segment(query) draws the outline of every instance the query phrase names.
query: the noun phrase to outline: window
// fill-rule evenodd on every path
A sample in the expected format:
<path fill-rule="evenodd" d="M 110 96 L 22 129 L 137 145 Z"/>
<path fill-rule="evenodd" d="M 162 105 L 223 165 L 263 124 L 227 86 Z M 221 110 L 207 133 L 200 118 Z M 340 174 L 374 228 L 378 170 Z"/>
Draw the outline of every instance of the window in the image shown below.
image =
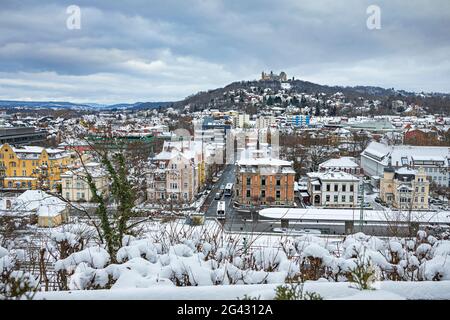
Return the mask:
<path fill-rule="evenodd" d="M 251 179 L 252 178 L 248 177 L 246 179 L 246 184 L 249 185 L 251 184 Z"/>
<path fill-rule="evenodd" d="M 338 192 L 338 184 L 334 184 L 334 191 L 337 192 Z"/>
<path fill-rule="evenodd" d="M 278 200 L 281 196 L 281 194 L 280 190 L 277 190 L 276 193 L 276 197 Z"/>
<path fill-rule="evenodd" d="M 22 162 L 22 167 L 25 168 L 26 166 L 25 162 Z"/>
<path fill-rule="evenodd" d="M 177 169 L 177 165 L 174 163 L 172 163 L 171 168 L 172 169 Z"/>
<path fill-rule="evenodd" d="M 354 202 L 354 197 L 355 196 L 351 195 L 349 197 L 349 202 L 353 202 L 352 203 Z"/>
<path fill-rule="evenodd" d="M 320 191 L 320 185 L 315 185 L 314 188 L 315 191 Z"/>
<path fill-rule="evenodd" d="M 342 203 L 343 202 L 346 202 L 346 197 L 344 194 L 341 198 Z"/>
<path fill-rule="evenodd" d="M 184 187 L 185 189 L 188 188 L 188 183 L 186 182 L 184 182 Z"/>
<path fill-rule="evenodd" d="M 265 177 L 262 177 L 261 180 L 261 185 L 264 186 L 266 185 L 266 181 Z"/>
<path fill-rule="evenodd" d="M 251 193 L 250 190 L 247 190 L 246 193 L 246 197 L 249 198 L 251 197 Z"/>
<path fill-rule="evenodd" d="M 350 186 L 350 192 L 354 192 L 354 186 L 352 183 Z"/>
<path fill-rule="evenodd" d="M 334 202 L 337 203 L 338 201 L 338 195 L 335 195 L 334 198 Z"/>
<path fill-rule="evenodd" d="M 15 169 L 13 173 L 15 173 L 12 175 L 17 176 L 16 170 Z"/>
<path fill-rule="evenodd" d="M 332 185 L 328 184 L 326 186 L 326 191 L 331 191 L 331 186 Z"/>
<path fill-rule="evenodd" d="M 422 187 L 422 192 L 425 192 L 425 187 Z"/>
<path fill-rule="evenodd" d="M 280 186 L 281 185 L 281 181 L 279 177 L 277 177 L 276 184 L 276 186 Z"/>
<path fill-rule="evenodd" d="M 330 195 L 326 195 L 326 202 L 330 202 Z"/>
<path fill-rule="evenodd" d="M 184 193 L 183 195 L 184 199 L 188 199 L 188 193 Z"/>
<path fill-rule="evenodd" d="M 265 190 L 262 190 L 261 193 L 261 197 L 264 198 L 265 198 L 266 194 L 265 196 Z"/>
<path fill-rule="evenodd" d="M 81 199 L 80 198 L 80 192 L 77 192 L 77 200 Z"/>
<path fill-rule="evenodd" d="M 346 192 L 346 186 L 344 183 L 342 186 L 342 192 Z"/>
<path fill-rule="evenodd" d="M 81 198 L 84 199 L 85 199 L 85 193 L 83 193 L 85 192 L 81 193 Z"/>
<path fill-rule="evenodd" d="M 22 176 L 26 176 L 26 170 L 22 170 Z"/>
<path fill-rule="evenodd" d="M 66 199 L 69 199 L 70 194 L 68 193 L 70 192 L 66 192 Z"/>

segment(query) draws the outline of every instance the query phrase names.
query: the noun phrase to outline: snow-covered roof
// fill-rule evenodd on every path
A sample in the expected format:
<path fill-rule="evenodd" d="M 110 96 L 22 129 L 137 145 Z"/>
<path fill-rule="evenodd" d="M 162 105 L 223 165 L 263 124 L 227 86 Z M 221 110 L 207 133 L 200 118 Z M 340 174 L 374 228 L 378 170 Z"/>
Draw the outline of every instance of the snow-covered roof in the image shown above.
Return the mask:
<path fill-rule="evenodd" d="M 341 171 L 335 171 L 329 170 L 325 172 L 313 172 L 307 173 L 308 177 L 312 178 L 316 178 L 322 180 L 335 180 L 352 181 L 356 181 L 360 180 L 356 177 L 348 173 Z"/>
<path fill-rule="evenodd" d="M 342 157 L 340 158 L 334 159 L 330 159 L 320 164 L 319 167 L 326 168 L 359 168 L 358 164 L 354 162 L 352 158 L 348 157 Z"/>
<path fill-rule="evenodd" d="M 248 158 L 239 160 L 235 163 L 239 166 L 290 166 L 292 165 L 290 161 L 283 160 L 274 158 L 268 158 L 264 157 L 266 158 Z"/>
<path fill-rule="evenodd" d="M 402 168 L 397 169 L 395 172 L 399 174 L 406 175 L 415 175 L 417 174 L 417 170 L 410 169 L 406 167 L 402 167 Z"/>
<path fill-rule="evenodd" d="M 374 158 L 379 162 L 385 165 L 388 165 L 388 161 L 390 156 L 392 165 L 397 166 L 397 165 L 401 166 L 414 163 L 414 161 L 445 161 L 446 159 L 450 159 L 450 147 L 421 146 L 400 145 L 390 146 L 376 142 L 371 142 L 362 154 Z"/>
<path fill-rule="evenodd" d="M 311 209 L 289 208 L 268 208 L 259 211 L 259 215 L 266 218 L 279 219 L 306 220 L 339 221 L 355 221 L 359 220 L 360 214 L 359 209 Z M 403 212 L 387 210 L 386 211 L 374 210 L 364 210 L 364 221 L 378 222 L 395 221 L 407 221 L 409 212 Z M 444 211 L 438 212 L 432 211 L 419 211 L 415 212 L 411 212 L 411 218 L 413 222 L 432 223 L 450 223 L 450 211 Z"/>
<path fill-rule="evenodd" d="M 66 203 L 58 198 L 44 192 L 40 190 L 27 190 L 14 201 L 12 208 L 12 210 L 23 211 L 34 211 L 40 216 L 56 216 L 60 214 L 66 207 Z"/>
<path fill-rule="evenodd" d="M 70 170 L 61 175 L 62 178 L 71 177 L 75 175 L 78 176 L 85 176 L 86 174 L 86 170 L 88 171 L 91 176 L 91 177 L 96 178 L 104 176 L 108 175 L 107 174 L 106 170 L 102 167 L 100 163 L 96 162 L 88 162 L 82 167 L 78 168 L 74 170 Z"/>

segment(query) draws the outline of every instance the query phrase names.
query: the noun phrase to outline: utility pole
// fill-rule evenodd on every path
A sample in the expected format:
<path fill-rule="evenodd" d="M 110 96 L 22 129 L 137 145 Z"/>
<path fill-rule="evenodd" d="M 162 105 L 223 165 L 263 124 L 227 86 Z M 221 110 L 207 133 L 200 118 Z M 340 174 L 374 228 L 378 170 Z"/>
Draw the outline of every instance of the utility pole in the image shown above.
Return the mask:
<path fill-rule="evenodd" d="M 362 180 L 361 195 L 360 212 L 360 222 L 359 220 L 360 227 L 359 225 L 360 232 L 363 232 L 364 214 L 364 180 Z"/>

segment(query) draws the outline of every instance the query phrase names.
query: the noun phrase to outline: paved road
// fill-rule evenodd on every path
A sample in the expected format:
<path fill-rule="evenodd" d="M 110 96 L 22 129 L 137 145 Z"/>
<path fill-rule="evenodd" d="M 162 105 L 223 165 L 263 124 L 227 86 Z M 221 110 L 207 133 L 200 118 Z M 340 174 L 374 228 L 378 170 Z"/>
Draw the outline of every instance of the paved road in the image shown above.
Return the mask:
<path fill-rule="evenodd" d="M 214 199 L 215 195 L 219 190 L 222 185 L 224 186 L 228 183 L 234 183 L 235 174 L 234 171 L 236 166 L 232 164 L 228 164 L 223 171 L 221 176 L 218 181 L 214 184 L 212 189 L 205 202 L 205 204 L 207 207 L 206 216 L 216 216 L 217 204 L 218 200 Z M 231 214 L 232 208 L 232 197 L 228 196 L 222 196 L 221 200 L 226 202 L 226 212 L 227 216 Z"/>

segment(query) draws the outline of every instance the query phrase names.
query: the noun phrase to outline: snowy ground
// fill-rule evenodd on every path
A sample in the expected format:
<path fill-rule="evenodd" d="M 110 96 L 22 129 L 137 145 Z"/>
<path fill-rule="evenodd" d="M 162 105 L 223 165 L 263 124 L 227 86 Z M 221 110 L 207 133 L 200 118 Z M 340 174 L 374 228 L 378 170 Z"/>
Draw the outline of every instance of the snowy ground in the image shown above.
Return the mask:
<path fill-rule="evenodd" d="M 157 286 L 152 288 L 138 289 L 94 290 L 54 292 L 39 292 L 34 299 L 63 300 L 71 299 L 76 300 L 113 300 L 117 299 L 138 300 L 235 300 L 246 295 L 263 299 L 274 299 L 276 284 L 262 284 L 260 285 L 240 285 L 218 286 L 182 287 Z M 450 299 L 450 281 L 435 282 L 431 281 L 415 282 L 396 282 L 386 281 L 373 283 L 374 290 L 358 290 L 348 283 L 335 283 L 315 281 L 309 281 L 305 283 L 304 290 L 318 293 L 325 299 L 337 300 L 341 299 L 370 300 L 393 300 L 418 299 L 423 300 Z"/>

